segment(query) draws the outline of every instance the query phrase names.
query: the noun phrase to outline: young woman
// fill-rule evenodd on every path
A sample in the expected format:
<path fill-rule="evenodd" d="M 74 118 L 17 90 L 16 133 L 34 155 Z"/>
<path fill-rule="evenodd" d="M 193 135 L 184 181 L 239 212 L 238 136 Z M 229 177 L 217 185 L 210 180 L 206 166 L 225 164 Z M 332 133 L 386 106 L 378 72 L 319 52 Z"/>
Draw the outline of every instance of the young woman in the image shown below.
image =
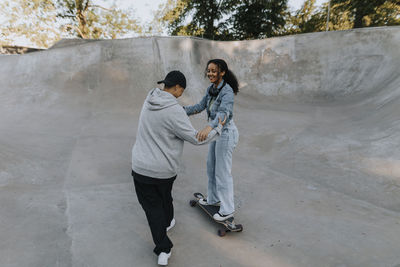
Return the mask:
<path fill-rule="evenodd" d="M 207 163 L 208 187 L 207 199 L 199 200 L 202 205 L 216 205 L 220 206 L 219 212 L 214 215 L 214 219 L 221 221 L 234 216 L 234 201 L 233 178 L 231 173 L 232 163 L 232 154 L 235 147 L 237 145 L 239 136 L 237 128 L 233 120 L 233 113 L 234 97 L 238 92 L 238 82 L 233 72 L 229 70 L 226 62 L 221 59 L 212 59 L 207 63 L 206 74 L 211 83 L 207 90 L 205 95 L 198 104 L 184 107 L 188 116 L 199 113 L 206 109 L 208 117 L 208 125 L 201 131 L 197 135 L 199 141 L 205 140 L 212 129 L 218 125 L 218 121 L 227 118 L 220 137 L 209 144 L 209 149 Z"/>

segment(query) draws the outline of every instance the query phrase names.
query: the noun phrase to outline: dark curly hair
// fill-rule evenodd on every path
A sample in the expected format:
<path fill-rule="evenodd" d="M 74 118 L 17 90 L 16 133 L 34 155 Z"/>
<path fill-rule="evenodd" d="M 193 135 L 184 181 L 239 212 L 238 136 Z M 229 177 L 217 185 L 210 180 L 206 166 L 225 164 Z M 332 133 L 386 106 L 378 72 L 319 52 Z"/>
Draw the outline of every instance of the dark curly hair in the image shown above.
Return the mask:
<path fill-rule="evenodd" d="M 207 68 L 210 63 L 212 63 L 218 66 L 220 72 L 224 72 L 225 70 L 225 74 L 223 77 L 224 81 L 230 85 L 235 95 L 239 92 L 239 84 L 237 79 L 235 75 L 232 71 L 228 69 L 228 66 L 226 62 L 222 59 L 212 59 L 210 60 L 209 60 L 206 66 L 205 76 L 206 75 L 207 77 Z"/>

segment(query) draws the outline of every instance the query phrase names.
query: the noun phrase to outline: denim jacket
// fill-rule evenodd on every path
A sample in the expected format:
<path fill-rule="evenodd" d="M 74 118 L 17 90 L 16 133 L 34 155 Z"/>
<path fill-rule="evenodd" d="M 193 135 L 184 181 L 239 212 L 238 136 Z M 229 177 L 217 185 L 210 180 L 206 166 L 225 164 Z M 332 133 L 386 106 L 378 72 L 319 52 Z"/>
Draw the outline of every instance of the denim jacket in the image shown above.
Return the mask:
<path fill-rule="evenodd" d="M 228 125 L 231 120 L 232 120 L 233 116 L 234 92 L 230 85 L 222 80 L 218 87 L 218 88 L 222 87 L 218 95 L 212 105 L 210 110 L 209 106 L 212 98 L 209 92 L 213 84 L 208 87 L 205 95 L 199 103 L 192 106 L 185 106 L 184 108 L 188 116 L 202 112 L 205 108 L 207 110 L 208 120 L 208 124 L 213 128 L 217 127 L 219 122 L 218 117 L 223 121 L 226 115 L 227 119 L 225 125 Z"/>

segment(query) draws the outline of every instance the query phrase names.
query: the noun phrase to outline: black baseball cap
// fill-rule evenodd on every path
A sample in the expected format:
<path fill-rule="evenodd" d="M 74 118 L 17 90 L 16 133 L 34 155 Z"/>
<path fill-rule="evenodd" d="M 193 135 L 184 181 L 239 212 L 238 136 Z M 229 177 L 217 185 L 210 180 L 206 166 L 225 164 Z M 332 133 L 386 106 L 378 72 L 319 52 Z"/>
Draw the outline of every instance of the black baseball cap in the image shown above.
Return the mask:
<path fill-rule="evenodd" d="M 174 86 L 178 84 L 184 88 L 186 88 L 186 79 L 183 73 L 177 70 L 176 70 L 169 72 L 164 79 L 164 80 L 156 82 L 158 83 L 157 84 L 163 83 L 166 85 L 164 86 L 170 87 Z"/>

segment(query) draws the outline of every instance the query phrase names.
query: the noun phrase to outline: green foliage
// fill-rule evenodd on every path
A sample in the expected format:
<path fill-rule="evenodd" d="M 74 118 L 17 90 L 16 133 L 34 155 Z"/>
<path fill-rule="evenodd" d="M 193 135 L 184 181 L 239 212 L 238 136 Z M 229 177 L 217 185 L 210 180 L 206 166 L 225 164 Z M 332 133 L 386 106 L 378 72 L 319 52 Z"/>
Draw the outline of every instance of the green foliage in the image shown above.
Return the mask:
<path fill-rule="evenodd" d="M 167 4 L 161 6 L 156 15 L 160 25 L 166 25 L 171 35 L 184 35 L 197 36 L 210 39 L 218 40 L 247 39 L 275 36 L 281 34 L 285 21 L 285 17 L 287 13 L 287 0 L 248 0 L 244 1 L 234 0 L 212 0 L 208 1 L 200 0 L 168 0 Z"/>
<path fill-rule="evenodd" d="M 207 1 L 201 0 L 168 0 L 167 4 L 161 6 L 159 10 L 156 14 L 161 25 L 166 25 L 170 35 L 186 35 L 202 37 L 210 39 L 223 40 L 229 38 L 226 20 L 224 17 L 230 14 L 240 1 L 236 0 L 211 0 Z M 192 21 L 187 21 L 190 17 Z"/>
<path fill-rule="evenodd" d="M 364 20 L 366 26 L 387 26 L 400 25 L 400 2 L 397 3 L 389 1 L 386 1 L 385 3 L 377 8 L 375 13 L 370 15 L 366 18 Z"/>
<path fill-rule="evenodd" d="M 162 34 L 166 28 L 170 34 L 175 28 L 179 27 L 179 24 L 182 23 L 183 13 L 187 7 L 187 3 L 181 0 L 167 0 L 164 4 L 160 4 L 158 9 L 155 14 L 153 21 L 147 25 L 145 32 L 148 34 Z M 177 35 L 185 35 L 183 31 L 182 34 Z"/>
<path fill-rule="evenodd" d="M 7 0 L 0 3 L 0 15 L 6 19 L 0 25 L 0 45 L 14 45 L 16 39 L 25 39 L 33 45 L 37 47 L 48 47 L 58 39 L 60 35 L 60 32 L 56 24 L 56 10 L 52 0 L 32 0 L 28 1 L 24 0 L 17 0 L 9 1 Z"/>
<path fill-rule="evenodd" d="M 6 18 L 5 22 L 0 25 L 1 40 L 0 45 L 13 45 L 17 39 L 29 40 L 32 45 L 42 48 L 46 48 L 62 37 L 74 37 L 95 39 L 102 38 L 117 38 L 129 32 L 141 33 L 142 29 L 137 20 L 134 18 L 132 9 L 123 11 L 117 9 L 115 5 L 109 9 L 96 5 L 91 4 L 92 0 L 4 0 L 0 5 L 0 14 Z"/>
<path fill-rule="evenodd" d="M 380 23 L 395 23 L 396 18 L 390 17 L 382 18 L 382 16 L 390 16 L 395 15 L 396 9 L 398 12 L 399 0 L 373 0 L 375 1 L 367 0 L 331 0 L 333 5 L 341 4 L 345 10 L 350 11 L 350 18 L 353 22 L 353 28 L 358 28 L 370 26 L 375 24 L 371 24 L 373 18 L 377 26 Z M 385 6 L 386 10 L 382 10 L 383 6 Z"/>
<path fill-rule="evenodd" d="M 70 35 L 82 38 L 89 39 L 110 38 L 114 39 L 129 32 L 134 32 L 141 33 L 142 29 L 134 18 L 132 10 L 121 11 L 114 5 L 109 9 L 96 5 L 92 5 L 90 0 L 57 0 L 58 17 L 64 19 L 63 28 Z"/>
<path fill-rule="evenodd" d="M 28 41 L 34 46 L 41 48 L 46 48 L 62 37 L 74 37 L 95 39 L 104 38 L 117 38 L 131 32 L 150 35 L 157 34 L 163 34 L 167 30 L 169 34 L 195 36 L 217 40 L 254 39 L 282 35 L 324 31 L 328 25 L 328 30 L 343 30 L 360 27 L 400 25 L 400 0 L 330 0 L 331 6 L 329 16 L 329 24 L 326 25 L 328 14 L 328 0 L 320 7 L 315 7 L 316 0 L 306 0 L 300 9 L 292 13 L 288 11 L 287 0 L 167 0 L 164 4 L 160 5 L 153 21 L 143 27 L 135 18 L 132 10 L 120 10 L 114 5 L 110 8 L 106 8 L 93 4 L 93 0 L 0 0 L 0 18 L 6 18 L 0 21 L 0 45 L 14 45 L 16 40 Z"/>
<path fill-rule="evenodd" d="M 400 3 L 398 0 L 382 1 L 383 0 L 375 1 L 347 0 L 332 0 L 332 4 L 330 16 L 329 30 L 345 30 L 353 28 L 376 26 L 383 26 L 400 25 Z M 327 15 L 327 9 L 328 3 L 323 4 L 322 18 L 326 21 Z"/>
<path fill-rule="evenodd" d="M 258 0 L 244 0 L 235 7 L 235 12 L 229 21 L 233 25 L 232 29 L 234 37 L 237 39 L 252 39 L 276 36 L 282 34 L 288 13 L 287 0 L 276 0 L 270 1 L 266 0 L 262 1 Z"/>
<path fill-rule="evenodd" d="M 322 10 L 317 10 L 315 4 L 316 0 L 306 0 L 300 9 L 295 12 L 294 15 L 289 15 L 288 19 L 287 34 L 293 34 L 313 32 L 317 31 L 321 31 L 324 29 L 326 18 L 326 13 Z"/>
<path fill-rule="evenodd" d="M 361 24 L 362 27 L 375 26 L 381 26 L 400 25 L 400 4 L 394 1 L 370 1 L 348 0 L 332 0 L 331 3 L 329 18 L 328 30 L 346 30 L 356 28 L 356 17 L 361 15 L 357 15 L 357 12 L 362 13 Z M 328 13 L 328 1 L 323 4 L 320 8 L 315 8 L 315 0 L 306 0 L 301 8 L 288 18 L 289 21 L 286 34 L 291 34 L 322 31 L 325 31 Z"/>
<path fill-rule="evenodd" d="M 305 0 L 301 8 L 291 14 L 287 8 L 287 0 L 245 0 L 241 1 L 231 0 L 212 0 L 208 1 L 200 0 L 168 0 L 167 4 L 161 6 L 156 15 L 158 28 L 167 28 L 170 35 L 181 35 L 198 36 L 206 38 L 220 40 L 265 38 L 273 36 L 321 31 L 330 30 L 345 30 L 358 27 L 400 25 L 400 0 L 330 0 L 329 24 L 327 26 L 328 12 L 328 0 L 321 7 L 315 7 L 316 0 Z"/>
<path fill-rule="evenodd" d="M 348 8 L 348 4 L 349 0 L 348 1 L 341 3 L 336 4 L 332 4 L 330 11 L 329 23 L 328 28 L 329 31 L 342 30 L 346 30 L 350 29 L 354 27 L 354 23 L 352 17 L 352 13 Z M 328 2 L 323 5 L 322 12 L 322 19 L 325 23 L 327 20 Z M 323 28 L 326 29 L 326 23 Z"/>

